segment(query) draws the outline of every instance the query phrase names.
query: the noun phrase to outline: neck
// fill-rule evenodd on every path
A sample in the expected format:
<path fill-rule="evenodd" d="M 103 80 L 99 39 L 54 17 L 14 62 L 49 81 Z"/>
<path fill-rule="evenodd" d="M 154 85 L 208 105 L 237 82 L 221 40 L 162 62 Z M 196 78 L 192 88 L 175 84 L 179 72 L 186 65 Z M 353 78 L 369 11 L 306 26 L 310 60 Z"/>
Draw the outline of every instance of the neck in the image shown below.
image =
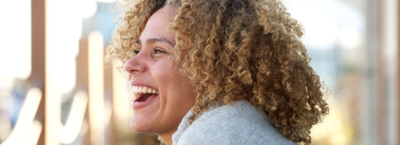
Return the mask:
<path fill-rule="evenodd" d="M 167 133 L 165 134 L 159 134 L 159 136 L 161 139 L 165 144 L 166 145 L 172 145 L 172 134 L 174 133 Z"/>

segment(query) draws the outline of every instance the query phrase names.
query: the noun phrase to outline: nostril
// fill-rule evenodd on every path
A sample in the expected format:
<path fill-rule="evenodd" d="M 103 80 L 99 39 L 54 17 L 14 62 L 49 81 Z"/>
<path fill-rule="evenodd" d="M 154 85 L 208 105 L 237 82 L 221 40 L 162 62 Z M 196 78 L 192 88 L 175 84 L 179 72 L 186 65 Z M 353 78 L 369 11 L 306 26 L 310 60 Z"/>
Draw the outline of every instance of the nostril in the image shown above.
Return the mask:
<path fill-rule="evenodd" d="M 130 65 L 130 61 L 131 59 L 127 61 L 126 61 L 123 66 L 123 68 L 126 70 L 124 71 L 131 72 L 132 68 L 131 63 Z"/>

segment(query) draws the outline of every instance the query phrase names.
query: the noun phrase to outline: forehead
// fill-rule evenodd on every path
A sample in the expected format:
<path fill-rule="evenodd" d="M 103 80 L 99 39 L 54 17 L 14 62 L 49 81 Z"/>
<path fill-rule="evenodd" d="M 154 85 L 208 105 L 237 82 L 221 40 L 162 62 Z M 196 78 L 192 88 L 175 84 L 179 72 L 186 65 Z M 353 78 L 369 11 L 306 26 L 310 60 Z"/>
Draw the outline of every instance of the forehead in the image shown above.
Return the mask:
<path fill-rule="evenodd" d="M 177 7 L 173 6 L 164 6 L 153 14 L 149 19 L 147 22 L 145 27 L 141 34 L 139 39 L 144 42 L 146 39 L 153 38 L 165 37 L 171 40 L 175 39 L 174 38 L 174 33 L 170 32 L 167 30 L 169 23 L 173 21 L 173 19 L 177 12 Z"/>

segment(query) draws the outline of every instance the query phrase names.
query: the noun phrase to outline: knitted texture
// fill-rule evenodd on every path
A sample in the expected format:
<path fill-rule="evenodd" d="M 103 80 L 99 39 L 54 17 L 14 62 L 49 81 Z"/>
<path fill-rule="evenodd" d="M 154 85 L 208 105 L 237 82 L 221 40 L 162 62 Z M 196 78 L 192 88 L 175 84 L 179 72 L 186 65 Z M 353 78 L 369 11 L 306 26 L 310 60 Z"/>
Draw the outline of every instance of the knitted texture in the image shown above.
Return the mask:
<path fill-rule="evenodd" d="M 206 112 L 189 126 L 187 124 L 189 117 L 193 115 L 191 110 L 184 116 L 177 130 L 173 135 L 173 144 L 176 145 L 259 145 L 263 144 L 272 145 L 293 145 L 295 143 L 287 139 L 278 132 L 270 123 L 267 115 L 262 111 L 258 110 L 247 101 L 241 100 L 240 101 L 236 101 L 231 105 L 215 105 Z"/>

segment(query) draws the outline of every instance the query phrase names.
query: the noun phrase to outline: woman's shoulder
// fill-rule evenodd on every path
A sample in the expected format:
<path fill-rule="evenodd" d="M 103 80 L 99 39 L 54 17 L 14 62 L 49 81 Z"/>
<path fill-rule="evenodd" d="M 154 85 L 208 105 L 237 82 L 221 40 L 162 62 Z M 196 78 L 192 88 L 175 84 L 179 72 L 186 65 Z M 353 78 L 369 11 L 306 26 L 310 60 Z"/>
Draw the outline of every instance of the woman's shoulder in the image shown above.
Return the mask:
<path fill-rule="evenodd" d="M 179 141 L 179 145 L 184 144 L 255 144 L 294 144 L 294 143 L 285 138 L 269 123 L 267 115 L 262 111 L 258 110 L 247 101 L 241 100 L 237 101 L 230 105 L 225 105 L 215 106 L 211 108 L 184 130 L 180 136 Z"/>

